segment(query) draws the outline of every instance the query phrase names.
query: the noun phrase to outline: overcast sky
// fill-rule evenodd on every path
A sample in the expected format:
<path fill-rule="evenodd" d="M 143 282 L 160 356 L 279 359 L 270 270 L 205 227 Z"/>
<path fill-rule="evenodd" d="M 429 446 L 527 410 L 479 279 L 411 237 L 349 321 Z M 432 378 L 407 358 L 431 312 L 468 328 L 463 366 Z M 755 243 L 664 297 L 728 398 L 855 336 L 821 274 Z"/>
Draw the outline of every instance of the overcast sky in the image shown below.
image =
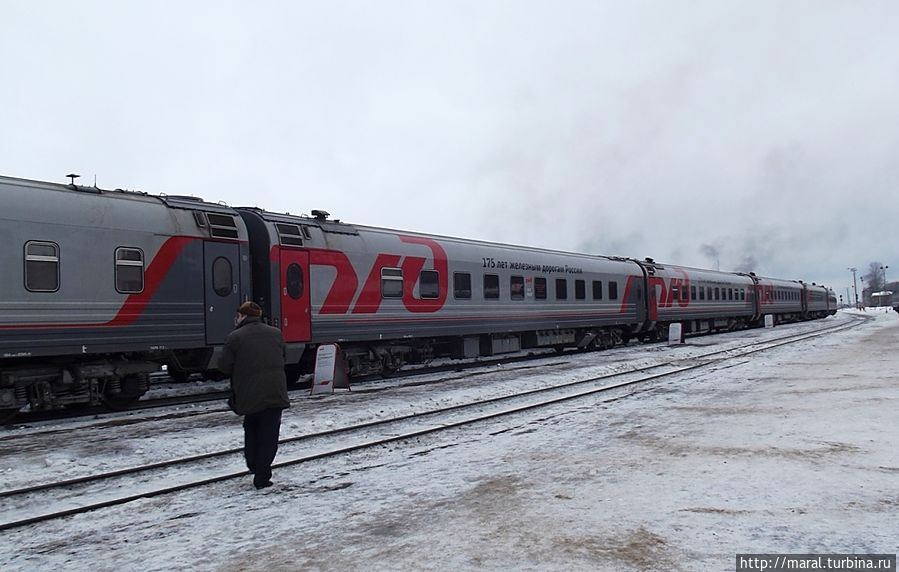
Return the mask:
<path fill-rule="evenodd" d="M 866 268 L 872 260 L 896 266 L 887 279 L 899 278 L 899 2 L 833 1 L 505 1 L 129 2 L 0 0 L 2 87 L 0 91 L 0 174 L 63 182 L 68 172 L 81 173 L 83 183 L 169 194 L 194 194 L 210 200 L 298 213 L 322 208 L 349 222 L 602 254 L 623 255 L 711 268 L 753 270 L 760 274 L 828 283 L 841 295 L 852 282 L 847 266 Z"/>

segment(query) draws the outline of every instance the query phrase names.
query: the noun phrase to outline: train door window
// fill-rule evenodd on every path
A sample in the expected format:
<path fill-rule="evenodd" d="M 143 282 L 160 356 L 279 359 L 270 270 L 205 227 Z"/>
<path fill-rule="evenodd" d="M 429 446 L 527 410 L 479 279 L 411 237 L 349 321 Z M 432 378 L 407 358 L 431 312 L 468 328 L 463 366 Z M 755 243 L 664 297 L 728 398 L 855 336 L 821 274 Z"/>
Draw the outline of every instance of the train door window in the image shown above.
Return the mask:
<path fill-rule="evenodd" d="M 422 299 L 434 299 L 439 298 L 439 272 L 432 270 L 421 270 L 419 278 L 419 294 Z"/>
<path fill-rule="evenodd" d="M 728 300 L 731 301 L 734 299 L 733 294 L 733 290 L 732 288 L 728 288 Z"/>
<path fill-rule="evenodd" d="M 557 300 L 567 300 L 567 279 L 562 278 L 555 280 L 555 296 Z"/>
<path fill-rule="evenodd" d="M 115 250 L 115 284 L 116 290 L 120 293 L 139 293 L 143 291 L 144 287 L 144 278 L 143 253 L 140 249 L 132 248 L 120 247 Z"/>
<path fill-rule="evenodd" d="M 602 300 L 603 296 L 602 281 L 592 281 L 592 296 L 594 300 Z"/>
<path fill-rule="evenodd" d="M 704 301 L 705 299 L 705 288 L 703 287 L 699 287 L 698 292 L 699 296 L 699 300 Z"/>
<path fill-rule="evenodd" d="M 458 299 L 471 299 L 471 275 L 468 273 L 456 272 L 454 275 L 454 297 Z"/>
<path fill-rule="evenodd" d="M 46 242 L 30 241 L 25 244 L 25 286 L 27 290 L 34 292 L 55 292 L 59 290 L 60 276 L 59 268 L 60 262 L 59 247 L 56 243 Z"/>
<path fill-rule="evenodd" d="M 671 287 L 671 299 L 672 301 L 676 301 L 678 300 L 680 296 L 680 292 L 679 287 L 675 285 Z"/>
<path fill-rule="evenodd" d="M 745 289 L 740 289 L 739 297 L 740 301 L 745 301 Z"/>
<path fill-rule="evenodd" d="M 575 280 L 575 299 L 580 300 L 586 300 L 585 282 L 584 280 Z"/>
<path fill-rule="evenodd" d="M 485 274 L 483 278 L 484 294 L 484 299 L 499 299 L 500 297 L 499 276 L 495 274 Z"/>
<path fill-rule="evenodd" d="M 525 297 L 524 278 L 521 276 L 511 276 L 510 281 L 510 295 L 512 300 L 523 300 Z"/>
<path fill-rule="evenodd" d="M 618 300 L 618 285 L 617 281 L 609 281 L 608 285 L 609 293 L 609 300 Z"/>
<path fill-rule="evenodd" d="M 542 277 L 535 277 L 534 282 L 534 294 L 535 299 L 543 300 L 547 299 L 547 283 L 546 278 Z"/>
<path fill-rule="evenodd" d="M 291 299 L 298 300 L 303 296 L 304 288 L 304 275 L 302 269 L 298 263 L 292 263 L 288 265 L 286 272 L 286 287 L 288 295 Z"/>
<path fill-rule="evenodd" d="M 219 257 L 214 260 L 212 267 L 212 286 L 216 294 L 222 297 L 228 297 L 232 292 L 232 266 L 229 260 L 224 257 Z"/>
<path fill-rule="evenodd" d="M 402 269 L 398 268 L 385 268 L 381 268 L 381 293 L 383 298 L 401 298 L 403 294 L 403 276 Z"/>

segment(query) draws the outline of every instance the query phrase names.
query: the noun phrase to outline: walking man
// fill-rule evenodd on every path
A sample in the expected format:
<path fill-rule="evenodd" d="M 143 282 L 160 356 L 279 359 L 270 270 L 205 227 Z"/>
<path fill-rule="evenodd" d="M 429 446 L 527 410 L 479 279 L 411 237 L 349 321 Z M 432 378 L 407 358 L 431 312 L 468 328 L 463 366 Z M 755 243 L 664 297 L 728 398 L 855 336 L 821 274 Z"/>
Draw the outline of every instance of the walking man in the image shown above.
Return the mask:
<path fill-rule="evenodd" d="M 231 390 L 230 407 L 239 415 L 244 416 L 245 447 L 244 452 L 248 469 L 254 474 L 254 485 L 258 490 L 271 486 L 271 466 L 277 452 L 282 410 L 289 407 L 286 385 L 285 367 L 286 347 L 280 330 L 261 322 L 262 310 L 256 303 L 248 301 L 239 306 L 235 329 L 227 336 L 219 369 L 230 378 Z"/>

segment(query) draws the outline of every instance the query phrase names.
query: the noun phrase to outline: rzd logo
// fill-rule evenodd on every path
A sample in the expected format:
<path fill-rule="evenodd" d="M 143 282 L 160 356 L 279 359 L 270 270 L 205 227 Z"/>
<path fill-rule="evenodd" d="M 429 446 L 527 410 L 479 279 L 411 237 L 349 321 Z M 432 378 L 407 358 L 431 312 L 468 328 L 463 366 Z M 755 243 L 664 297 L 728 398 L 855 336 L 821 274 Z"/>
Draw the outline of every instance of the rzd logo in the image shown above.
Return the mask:
<path fill-rule="evenodd" d="M 438 298 L 423 299 L 414 295 L 414 287 L 421 272 L 424 268 L 427 258 L 418 256 L 406 256 L 382 253 L 378 254 L 352 309 L 352 314 L 373 314 L 377 312 L 382 301 L 381 286 L 381 272 L 383 268 L 401 268 L 403 276 L 402 302 L 408 311 L 416 313 L 424 313 L 435 312 L 444 306 L 448 289 L 448 263 L 445 251 L 437 242 L 431 239 L 407 236 L 399 236 L 400 241 L 428 248 L 433 259 L 433 268 L 438 274 Z M 330 250 L 310 250 L 310 264 L 335 268 L 337 272 L 334 282 L 320 310 L 320 314 L 344 314 L 348 312 L 358 288 L 358 279 L 351 263 L 343 252 Z"/>

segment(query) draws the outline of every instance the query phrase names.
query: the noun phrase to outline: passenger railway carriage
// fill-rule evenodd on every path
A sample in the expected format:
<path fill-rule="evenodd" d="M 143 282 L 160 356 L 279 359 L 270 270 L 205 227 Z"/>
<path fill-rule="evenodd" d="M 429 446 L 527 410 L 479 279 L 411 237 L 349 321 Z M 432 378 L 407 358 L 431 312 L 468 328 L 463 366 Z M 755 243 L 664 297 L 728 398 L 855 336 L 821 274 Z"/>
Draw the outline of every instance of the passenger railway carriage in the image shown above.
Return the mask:
<path fill-rule="evenodd" d="M 249 229 L 253 253 L 256 300 L 285 332 L 288 343 L 339 342 L 344 348 L 352 373 L 390 371 L 410 359 L 418 361 L 438 356 L 473 357 L 536 347 L 608 347 L 626 340 L 641 329 L 645 319 L 643 270 L 633 261 L 494 244 L 329 222 L 321 212 L 317 219 L 285 216 L 256 209 L 238 209 Z"/>
<path fill-rule="evenodd" d="M 312 367 L 318 344 L 336 342 L 342 346 L 352 374 L 393 371 L 405 363 L 439 356 L 470 357 L 537 348 L 603 348 L 638 339 L 663 337 L 669 324 L 680 321 L 692 333 L 757 325 L 763 314 L 774 313 L 778 322 L 819 317 L 835 312 L 835 299 L 827 289 L 795 282 L 604 256 L 592 256 L 344 224 L 317 210 L 312 217 L 283 215 L 255 208 L 232 208 L 186 196 L 167 196 L 0 177 L 0 263 L 5 272 L 0 280 L 0 414 L 14 412 L 26 404 L 36 409 L 102 401 L 116 407 L 129 403 L 147 391 L 149 374 L 165 364 L 176 379 L 198 371 L 213 377 L 238 304 L 251 298 L 262 306 L 271 323 L 282 330 L 288 346 L 288 377 L 294 379 Z"/>

